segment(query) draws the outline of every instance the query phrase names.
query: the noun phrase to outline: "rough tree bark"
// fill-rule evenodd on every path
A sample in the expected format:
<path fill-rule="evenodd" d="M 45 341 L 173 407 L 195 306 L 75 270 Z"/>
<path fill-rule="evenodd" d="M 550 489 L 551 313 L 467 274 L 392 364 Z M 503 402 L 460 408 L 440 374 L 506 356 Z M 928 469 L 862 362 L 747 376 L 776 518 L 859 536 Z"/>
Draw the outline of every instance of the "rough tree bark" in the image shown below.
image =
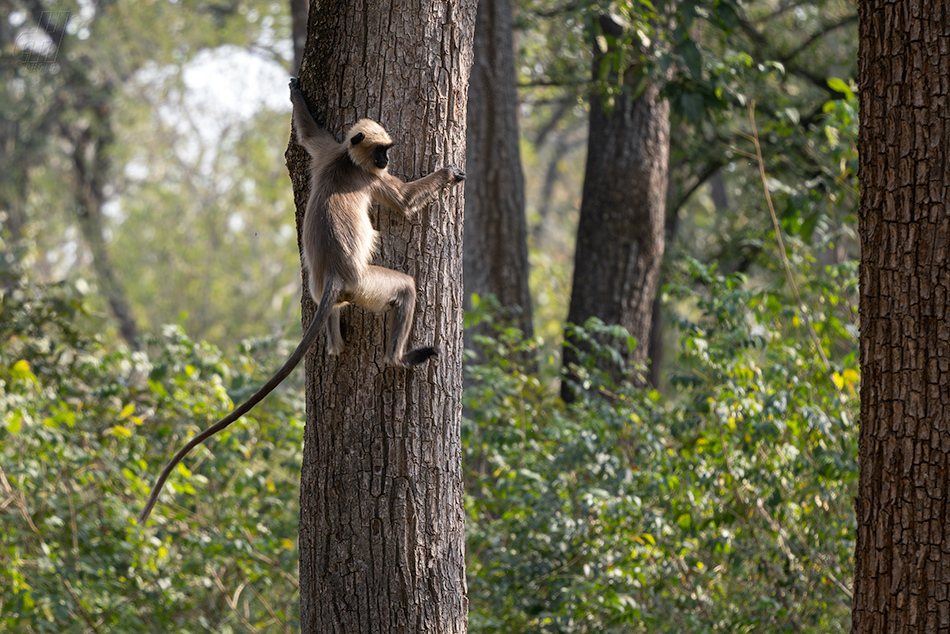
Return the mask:
<path fill-rule="evenodd" d="M 473 61 L 468 106 L 466 203 L 464 253 L 465 289 L 466 302 L 473 293 L 481 295 L 493 294 L 527 337 L 533 334 L 527 246 L 524 182 L 520 153 L 512 26 L 512 8 L 510 0 L 480 0 L 477 13 Z M 466 347 L 472 348 L 471 332 L 466 332 Z"/>
<path fill-rule="evenodd" d="M 460 430 L 462 370 L 462 188 L 451 188 L 412 221 L 384 208 L 374 211 L 374 224 L 383 238 L 377 263 L 408 273 L 418 281 L 418 304 L 409 347 L 433 343 L 441 348 L 440 357 L 412 371 L 383 367 L 384 319 L 351 305 L 344 311 L 346 348 L 339 357 L 329 358 L 321 339 L 307 358 L 307 422 L 301 480 L 300 538 L 301 630 L 305 634 L 402 632 L 451 634 L 465 632 L 467 619 Z M 414 179 L 450 163 L 464 167 L 466 103 L 476 0 L 451 0 L 435 3 L 388 0 L 363 4 L 338 0 L 311 4 L 307 41 L 300 70 L 302 87 L 318 120 L 339 137 L 347 126 L 364 116 L 376 119 L 387 128 L 396 143 L 389 169 L 401 178 Z M 301 225 L 306 198 L 309 160 L 292 139 L 287 155 Z M 312 303 L 308 296 L 302 301 L 306 323 L 312 316 Z"/>
<path fill-rule="evenodd" d="M 663 238 L 669 152 L 669 103 L 659 97 L 661 82 L 651 81 L 636 99 L 624 94 L 617 97 L 609 112 L 598 92 L 591 95 L 590 129 L 568 322 L 582 325 L 589 317 L 597 317 L 609 325 L 619 324 L 637 339 L 638 347 L 625 360 L 629 363 L 646 362 L 653 304 L 664 247 Z M 620 38 L 622 28 L 606 16 L 600 19 L 602 32 Z M 607 52 L 594 45 L 593 78 L 598 79 L 602 59 Z M 573 389 L 569 373 L 560 391 L 565 401 L 573 401 Z M 578 359 L 570 344 L 564 347 L 564 364 L 567 368 Z"/>
<path fill-rule="evenodd" d="M 950 377 L 950 207 L 950 93 L 947 70 L 950 65 L 950 5 L 941 0 L 862 0 L 859 4 L 860 133 L 859 138 L 861 192 L 859 218 L 861 245 L 861 408 L 859 446 L 860 476 L 856 501 L 857 531 L 852 633 L 950 632 Z"/>

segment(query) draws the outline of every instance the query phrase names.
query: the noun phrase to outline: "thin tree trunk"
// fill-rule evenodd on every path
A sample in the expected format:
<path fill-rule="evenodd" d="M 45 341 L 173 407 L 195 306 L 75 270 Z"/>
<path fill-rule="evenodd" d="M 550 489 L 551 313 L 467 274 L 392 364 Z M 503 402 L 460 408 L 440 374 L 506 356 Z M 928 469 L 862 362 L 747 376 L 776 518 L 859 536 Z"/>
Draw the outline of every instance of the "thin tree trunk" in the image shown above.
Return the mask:
<path fill-rule="evenodd" d="M 105 297 L 118 324 L 119 333 L 132 349 L 138 349 L 138 328 L 123 286 L 116 277 L 104 236 L 103 207 L 106 202 L 106 184 L 111 168 L 110 147 L 114 141 L 109 100 L 112 91 L 105 88 L 93 104 L 92 97 L 86 108 L 91 120 L 87 127 L 79 129 L 65 128 L 73 143 L 72 154 L 75 177 L 74 188 L 80 230 L 91 253 L 100 291 Z"/>
<path fill-rule="evenodd" d="M 663 272 L 661 271 L 656 293 L 653 301 L 648 354 L 649 363 L 648 374 L 648 382 L 650 386 L 658 389 L 662 388 L 662 371 L 665 358 L 666 341 L 665 336 L 666 325 L 663 313 L 663 304 L 662 300 Z M 669 177 L 664 235 L 665 245 L 670 245 L 676 240 L 681 222 L 680 208 L 682 204 L 677 205 L 677 199 L 682 200 L 679 189 L 674 183 L 675 179 Z M 723 213 L 728 212 L 729 202 L 721 169 L 716 168 L 714 172 L 707 172 L 709 177 L 701 176 L 701 182 L 709 182 L 711 189 L 710 193 L 716 212 Z M 669 251 L 665 249 L 666 255 L 670 257 Z"/>
<path fill-rule="evenodd" d="M 859 144 L 861 190 L 859 218 L 861 245 L 861 407 L 859 449 L 860 473 L 856 503 L 857 526 L 852 630 L 853 634 L 950 632 L 950 369 L 950 212 L 949 203 L 950 105 L 947 86 L 947 69 L 950 64 L 950 5 L 940 0 L 862 0 L 859 4 L 860 28 L 860 121 Z"/>
<path fill-rule="evenodd" d="M 289 0 L 292 25 L 292 36 L 294 56 L 293 67 L 295 73 L 299 70 L 307 37 L 307 26 L 309 11 L 309 0 Z"/>
<path fill-rule="evenodd" d="M 589 138 L 568 323 L 582 325 L 589 317 L 597 317 L 607 324 L 622 326 L 639 341 L 637 348 L 625 357 L 627 364 L 646 362 L 653 304 L 664 247 L 663 237 L 669 149 L 669 103 L 659 97 L 661 83 L 653 80 L 635 100 L 625 93 L 616 97 L 612 109 L 608 110 L 599 94 L 592 94 Z M 578 358 L 572 346 L 575 342 L 569 338 L 564 350 L 564 364 L 568 371 L 561 395 L 567 401 L 573 401 L 570 367 Z M 600 24 L 605 34 L 621 36 L 620 26 L 604 16 Z M 597 78 L 604 53 L 596 44 L 592 73 Z"/>
<path fill-rule="evenodd" d="M 528 278 L 527 234 L 525 212 L 524 180 L 520 154 L 512 27 L 512 9 L 510 0 L 480 0 L 477 13 L 473 61 L 468 106 L 466 203 L 464 259 L 466 302 L 472 293 L 482 295 L 493 294 L 518 327 L 528 336 L 533 335 L 531 299 Z M 466 347 L 474 348 L 470 332 L 466 332 Z"/>
<path fill-rule="evenodd" d="M 0 236 L 6 243 L 4 251 L 17 247 L 24 236 L 24 230 L 26 223 L 25 211 L 27 171 L 17 150 L 18 122 L 0 116 L 0 211 L 3 215 L 1 227 L 5 231 Z"/>
<path fill-rule="evenodd" d="M 381 233 L 380 264 L 413 275 L 418 285 L 418 303 L 409 347 L 433 343 L 441 349 L 440 357 L 414 370 L 383 367 L 384 319 L 352 305 L 344 311 L 346 348 L 338 358 L 328 357 L 321 339 L 307 358 L 307 419 L 301 481 L 300 535 L 301 631 L 306 634 L 399 632 L 456 634 L 466 631 L 467 614 L 460 432 L 462 368 L 462 189 L 453 187 L 411 221 L 385 208 L 374 213 L 374 224 Z M 464 164 L 466 99 L 475 17 L 475 0 L 422 3 L 387 0 L 361 5 L 339 1 L 312 4 L 306 48 L 300 70 L 301 84 L 316 118 L 339 137 L 346 126 L 365 116 L 381 121 L 396 142 L 389 169 L 409 181 L 449 164 Z M 286 157 L 293 182 L 300 228 L 307 194 L 309 159 L 292 140 Z M 313 316 L 312 301 L 303 299 L 305 323 Z"/>

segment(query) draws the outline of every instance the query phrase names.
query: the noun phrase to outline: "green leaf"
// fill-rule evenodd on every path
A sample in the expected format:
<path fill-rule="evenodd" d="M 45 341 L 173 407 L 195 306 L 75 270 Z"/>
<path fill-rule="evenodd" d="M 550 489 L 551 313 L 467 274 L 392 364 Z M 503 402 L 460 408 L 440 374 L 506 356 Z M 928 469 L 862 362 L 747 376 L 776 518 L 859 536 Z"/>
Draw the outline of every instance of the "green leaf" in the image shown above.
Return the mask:
<path fill-rule="evenodd" d="M 849 85 L 839 78 L 829 78 L 827 81 L 828 86 L 835 91 L 846 95 L 849 100 L 855 98 L 855 96 Z"/>
<path fill-rule="evenodd" d="M 18 434 L 22 427 L 22 413 L 18 410 L 14 410 L 10 416 L 6 419 L 6 429 L 12 434 Z"/>
<path fill-rule="evenodd" d="M 679 45 L 678 49 L 683 60 L 692 77 L 697 80 L 702 77 L 703 59 L 700 50 L 692 39 L 684 39 Z"/>

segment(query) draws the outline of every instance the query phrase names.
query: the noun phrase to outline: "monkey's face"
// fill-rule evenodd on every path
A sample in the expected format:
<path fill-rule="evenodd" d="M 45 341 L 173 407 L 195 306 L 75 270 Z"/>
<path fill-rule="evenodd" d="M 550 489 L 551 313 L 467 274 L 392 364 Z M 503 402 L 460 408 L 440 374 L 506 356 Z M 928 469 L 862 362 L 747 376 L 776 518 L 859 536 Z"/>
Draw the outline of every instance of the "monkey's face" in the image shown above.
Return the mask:
<path fill-rule="evenodd" d="M 350 129 L 347 135 L 348 143 L 348 153 L 355 164 L 368 171 L 382 171 L 386 169 L 389 161 L 388 152 L 394 144 L 384 128 L 377 123 L 368 119 L 362 119 Z"/>

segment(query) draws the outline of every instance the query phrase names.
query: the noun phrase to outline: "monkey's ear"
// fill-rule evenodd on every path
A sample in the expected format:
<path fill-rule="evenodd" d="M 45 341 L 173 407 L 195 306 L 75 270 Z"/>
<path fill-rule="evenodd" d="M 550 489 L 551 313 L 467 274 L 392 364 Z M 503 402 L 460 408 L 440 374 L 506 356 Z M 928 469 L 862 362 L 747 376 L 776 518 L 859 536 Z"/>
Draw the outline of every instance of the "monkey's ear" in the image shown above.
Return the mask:
<path fill-rule="evenodd" d="M 365 138 L 365 134 L 361 132 L 352 137 L 351 140 L 351 144 L 355 146 L 362 142 Z"/>

